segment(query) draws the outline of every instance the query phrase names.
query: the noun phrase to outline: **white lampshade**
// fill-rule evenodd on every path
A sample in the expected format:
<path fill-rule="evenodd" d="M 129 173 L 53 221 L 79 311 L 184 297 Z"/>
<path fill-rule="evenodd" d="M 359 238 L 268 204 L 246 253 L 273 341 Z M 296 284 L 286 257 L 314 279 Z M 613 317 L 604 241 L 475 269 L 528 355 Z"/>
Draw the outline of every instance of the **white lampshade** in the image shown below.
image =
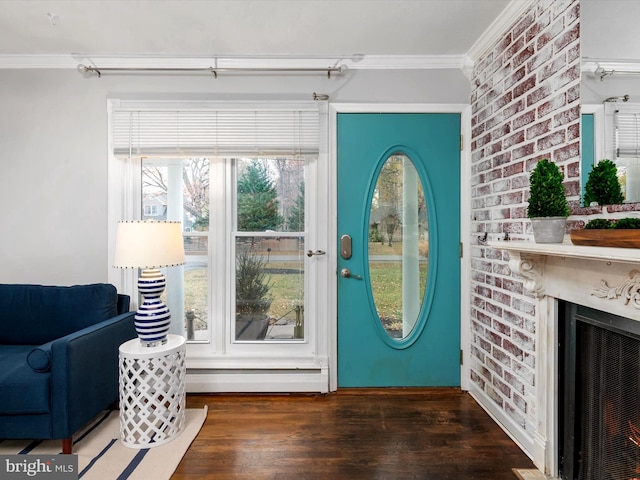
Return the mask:
<path fill-rule="evenodd" d="M 119 268 L 156 268 L 180 265 L 185 264 L 185 258 L 181 223 L 168 221 L 123 221 L 118 223 L 116 234 L 115 246 L 114 267 Z"/>

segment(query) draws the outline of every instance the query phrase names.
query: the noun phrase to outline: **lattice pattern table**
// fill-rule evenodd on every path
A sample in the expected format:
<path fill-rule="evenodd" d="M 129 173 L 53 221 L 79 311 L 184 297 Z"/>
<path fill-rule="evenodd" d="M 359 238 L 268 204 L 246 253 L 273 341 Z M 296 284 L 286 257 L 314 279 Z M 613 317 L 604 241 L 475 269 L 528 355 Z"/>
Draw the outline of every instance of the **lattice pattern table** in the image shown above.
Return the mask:
<path fill-rule="evenodd" d="M 185 426 L 185 385 L 186 367 L 185 362 L 186 342 L 183 336 L 169 334 L 167 344 L 153 347 L 144 347 L 137 338 L 124 343 L 119 347 L 119 389 L 120 411 L 120 433 L 121 441 L 125 446 L 133 448 L 152 447 L 164 444 L 176 437 Z"/>

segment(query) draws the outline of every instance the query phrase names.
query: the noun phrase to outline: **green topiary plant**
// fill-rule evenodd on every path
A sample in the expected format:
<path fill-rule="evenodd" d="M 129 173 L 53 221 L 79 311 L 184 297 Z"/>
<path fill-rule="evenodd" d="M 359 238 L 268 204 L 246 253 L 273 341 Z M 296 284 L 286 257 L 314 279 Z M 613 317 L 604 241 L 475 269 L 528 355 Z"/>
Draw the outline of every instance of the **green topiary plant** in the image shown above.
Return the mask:
<path fill-rule="evenodd" d="M 619 229 L 640 229 L 640 218 L 622 218 L 615 222 L 614 228 Z"/>
<path fill-rule="evenodd" d="M 567 217 L 570 212 L 563 183 L 563 175 L 556 164 L 546 159 L 541 159 L 532 171 L 530 175 L 530 197 L 528 201 L 527 215 L 529 218 L 548 217 Z"/>
<path fill-rule="evenodd" d="M 585 229 L 620 229 L 618 230 L 627 229 L 640 229 L 640 218 L 635 218 L 627 217 L 618 220 L 597 218 L 590 221 L 585 225 Z"/>
<path fill-rule="evenodd" d="M 599 219 L 594 219 L 590 221 L 585 225 L 585 229 L 611 229 L 614 227 L 613 222 L 607 219 L 597 218 Z"/>
<path fill-rule="evenodd" d="M 584 206 L 590 206 L 594 201 L 600 205 L 609 205 L 623 203 L 624 199 L 619 181 L 617 175 L 617 167 L 612 161 L 605 159 L 594 165 L 589 173 L 587 182 L 585 186 Z"/>

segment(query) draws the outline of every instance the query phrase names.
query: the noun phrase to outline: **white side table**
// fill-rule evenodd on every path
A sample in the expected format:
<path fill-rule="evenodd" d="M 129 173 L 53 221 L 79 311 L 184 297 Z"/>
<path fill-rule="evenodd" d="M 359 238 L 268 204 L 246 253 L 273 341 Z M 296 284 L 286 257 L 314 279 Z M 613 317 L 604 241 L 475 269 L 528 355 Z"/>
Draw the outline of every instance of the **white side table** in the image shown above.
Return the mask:
<path fill-rule="evenodd" d="M 185 424 L 185 409 L 186 343 L 185 338 L 179 335 L 169 334 L 167 344 L 153 347 L 144 347 L 138 338 L 123 343 L 119 348 L 119 377 L 120 435 L 121 441 L 125 446 L 133 448 L 152 447 L 169 442 L 181 432 Z"/>

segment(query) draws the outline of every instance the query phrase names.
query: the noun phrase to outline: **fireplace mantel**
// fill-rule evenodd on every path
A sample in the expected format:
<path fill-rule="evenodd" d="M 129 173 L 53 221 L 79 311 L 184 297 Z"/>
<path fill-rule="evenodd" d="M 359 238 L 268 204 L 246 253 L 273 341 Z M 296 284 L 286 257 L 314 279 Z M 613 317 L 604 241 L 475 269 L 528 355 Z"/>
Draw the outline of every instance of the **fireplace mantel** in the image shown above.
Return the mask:
<path fill-rule="evenodd" d="M 538 298 L 549 295 L 602 310 L 640 320 L 640 249 L 584 246 L 580 246 L 566 243 L 558 244 L 542 244 L 531 242 L 488 242 L 490 247 L 508 252 L 510 271 L 524 279 L 524 288 Z M 618 301 L 616 306 L 613 301 Z"/>
<path fill-rule="evenodd" d="M 558 299 L 585 306 L 634 320 L 640 321 L 640 249 L 582 246 L 567 243 L 557 244 L 542 244 L 520 241 L 490 241 L 485 246 L 507 253 L 510 272 L 523 280 L 523 290 L 510 283 L 510 295 L 525 300 L 534 296 L 536 331 L 535 394 L 528 405 L 535 430 L 531 437 L 522 436 L 518 437 L 532 457 L 536 466 L 548 474 L 555 475 L 558 471 L 558 441 L 556 428 L 559 416 L 556 406 L 557 393 L 558 343 Z"/>
<path fill-rule="evenodd" d="M 640 264 L 640 249 L 626 248 L 583 246 L 564 243 L 556 244 L 549 244 L 529 242 L 510 241 L 506 242 L 489 242 L 488 245 L 494 248 L 508 251 L 511 255 L 511 252 L 517 252 L 521 254 L 538 255 L 585 259 L 600 261 L 628 263 L 633 264 Z"/>

